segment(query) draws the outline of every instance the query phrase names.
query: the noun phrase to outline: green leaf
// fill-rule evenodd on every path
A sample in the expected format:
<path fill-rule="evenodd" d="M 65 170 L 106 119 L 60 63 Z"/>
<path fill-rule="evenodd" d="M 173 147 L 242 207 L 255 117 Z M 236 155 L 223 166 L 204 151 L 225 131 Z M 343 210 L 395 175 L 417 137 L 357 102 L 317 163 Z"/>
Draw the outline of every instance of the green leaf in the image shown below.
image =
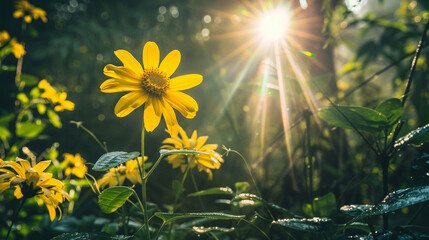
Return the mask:
<path fill-rule="evenodd" d="M 223 232 L 225 233 L 232 232 L 236 229 L 234 227 L 230 228 L 216 227 L 209 227 L 199 226 L 195 226 L 191 228 L 195 233 L 200 234 L 215 232 Z"/>
<path fill-rule="evenodd" d="M 189 194 L 188 197 L 204 196 L 209 195 L 233 195 L 234 193 L 232 189 L 228 187 L 214 187 L 216 188 L 212 188 L 196 192 Z"/>
<path fill-rule="evenodd" d="M 6 56 L 11 53 L 11 49 L 10 44 L 9 44 L 1 48 L 0 49 L 0 58 L 2 58 Z"/>
<path fill-rule="evenodd" d="M 45 126 L 46 125 L 42 123 L 24 122 L 20 122 L 16 124 L 16 135 L 20 137 L 27 138 L 33 138 L 37 136 L 44 130 Z"/>
<path fill-rule="evenodd" d="M 396 98 L 390 98 L 392 99 L 388 99 L 377 106 L 375 110 L 381 113 L 386 116 L 388 124 L 389 125 L 393 125 L 398 121 L 402 114 L 403 110 L 402 104 L 401 100 L 400 100 Z"/>
<path fill-rule="evenodd" d="M 53 126 L 57 128 L 61 128 L 62 126 L 62 124 L 60 118 L 52 109 L 48 109 L 47 114 L 49 120 Z"/>
<path fill-rule="evenodd" d="M 331 192 L 321 197 L 313 199 L 313 210 L 314 216 L 323 217 L 331 217 L 337 212 L 336 205 L 336 200 L 335 195 Z"/>
<path fill-rule="evenodd" d="M 24 86 L 33 86 L 37 84 L 38 82 L 38 78 L 35 76 L 28 74 L 21 74 L 20 78 L 21 82 Z"/>
<path fill-rule="evenodd" d="M 401 147 L 406 144 L 414 144 L 418 145 L 429 141 L 429 124 L 428 124 L 424 126 L 416 129 L 412 131 L 403 137 L 402 137 L 395 142 L 394 147 L 397 148 Z"/>
<path fill-rule="evenodd" d="M 164 223 L 175 221 L 180 219 L 193 218 L 207 218 L 219 220 L 235 220 L 233 219 L 239 220 L 243 219 L 246 215 L 233 215 L 224 213 L 216 212 L 196 213 L 170 213 L 156 212 L 155 215 L 156 216 L 160 218 L 164 221 Z"/>
<path fill-rule="evenodd" d="M 121 186 L 115 186 L 117 187 L 112 187 L 107 189 L 102 192 L 99 196 L 98 202 L 102 211 L 105 213 L 110 213 L 114 212 L 126 202 L 129 197 L 133 194 L 133 190 L 127 187 Z"/>
<path fill-rule="evenodd" d="M 11 136 L 11 135 L 10 131 L 6 128 L 2 126 L 0 126 L 0 139 L 5 140 L 5 139 L 9 139 Z"/>
<path fill-rule="evenodd" d="M 346 206 L 342 206 L 340 209 L 341 212 L 350 216 L 357 216 L 365 212 L 374 207 L 374 205 L 344 205 Z"/>
<path fill-rule="evenodd" d="M 352 220 L 353 221 L 375 215 L 378 215 L 394 211 L 423 202 L 429 201 L 429 186 L 418 186 L 420 187 L 415 187 L 398 190 L 389 194 L 384 198 L 382 202 L 378 204 L 374 207 L 357 216 L 357 217 Z"/>
<path fill-rule="evenodd" d="M 135 159 L 141 154 L 138 152 L 133 152 L 129 153 L 121 151 L 116 151 L 114 152 L 109 152 L 102 155 L 96 162 L 92 169 L 96 171 L 103 171 L 117 166 L 130 160 Z"/>
<path fill-rule="evenodd" d="M 185 150 L 187 149 L 180 150 L 182 149 L 178 150 L 177 149 L 171 150 L 161 149 L 159 152 L 162 157 L 169 155 L 178 154 L 209 154 L 205 152 L 201 152 L 192 150 Z"/>
<path fill-rule="evenodd" d="M 308 219 L 282 219 L 275 221 L 272 223 L 276 224 L 289 228 L 297 230 L 305 231 L 310 232 L 319 232 L 326 231 L 333 227 L 334 223 L 331 219 L 327 218 L 322 218 L 314 217 L 316 218 Z"/>
<path fill-rule="evenodd" d="M 21 92 L 17 94 L 17 99 L 23 104 L 25 104 L 29 102 L 29 100 L 26 94 Z"/>
<path fill-rule="evenodd" d="M 368 108 L 363 107 L 347 106 L 338 106 L 338 110 L 334 107 L 331 106 L 326 108 L 319 110 L 318 115 L 320 118 L 331 124 L 335 126 L 344 128 L 349 129 L 354 129 L 349 122 L 350 121 L 358 130 L 370 132 L 376 132 L 380 131 L 384 129 L 388 126 L 388 122 L 386 116 L 375 110 Z M 340 111 L 346 116 L 349 121 L 347 121 L 344 117 L 339 111 Z"/>
<path fill-rule="evenodd" d="M 51 239 L 54 240 L 126 240 L 132 238 L 132 236 L 115 235 L 111 235 L 106 233 L 98 232 L 99 233 L 95 232 L 91 233 L 66 233 L 53 238 Z"/>
<path fill-rule="evenodd" d="M 1 67 L 1 71 L 16 71 L 16 66 L 12 66 L 2 65 Z"/>
<path fill-rule="evenodd" d="M 12 121 L 14 119 L 14 115 L 13 113 L 9 113 L 11 114 L 4 115 L 0 117 L 0 125 L 8 125 L 10 121 Z"/>
<path fill-rule="evenodd" d="M 247 190 L 250 186 L 251 185 L 247 182 L 236 182 L 235 185 L 235 189 L 237 194 L 243 193 L 247 191 Z"/>
<path fill-rule="evenodd" d="M 46 105 L 41 103 L 40 103 L 36 105 L 37 109 L 39 113 L 39 114 L 43 115 L 46 111 Z"/>
<path fill-rule="evenodd" d="M 41 94 L 40 89 L 37 87 L 35 87 L 31 89 L 30 92 L 30 96 L 33 98 L 38 98 Z"/>

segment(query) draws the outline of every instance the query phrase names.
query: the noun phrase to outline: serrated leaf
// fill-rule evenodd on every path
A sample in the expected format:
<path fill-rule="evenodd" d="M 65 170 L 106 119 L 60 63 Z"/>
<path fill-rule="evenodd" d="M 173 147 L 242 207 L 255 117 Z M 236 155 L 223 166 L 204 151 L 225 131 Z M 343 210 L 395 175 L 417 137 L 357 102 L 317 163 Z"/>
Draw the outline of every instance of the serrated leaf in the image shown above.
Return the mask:
<path fill-rule="evenodd" d="M 196 192 L 189 194 L 188 197 L 204 196 L 209 195 L 233 195 L 234 193 L 232 189 L 228 187 L 214 187 L 216 188 L 212 188 Z"/>
<path fill-rule="evenodd" d="M 92 169 L 96 171 L 103 171 L 117 166 L 130 160 L 135 159 L 141 154 L 138 152 L 133 152 L 129 153 L 121 151 L 116 151 L 114 152 L 109 152 L 102 155 L 96 162 Z"/>
<path fill-rule="evenodd" d="M 219 220 L 238 220 L 242 219 L 246 216 L 244 215 L 235 215 L 223 213 L 216 212 L 196 213 L 168 213 L 158 212 L 154 215 L 160 218 L 166 223 L 166 222 L 170 222 L 181 219 L 192 218 L 207 218 Z"/>
<path fill-rule="evenodd" d="M 46 125 L 42 123 L 24 122 L 20 122 L 16 124 L 16 135 L 20 137 L 27 138 L 33 138 L 37 136 L 44 130 L 45 126 Z"/>
<path fill-rule="evenodd" d="M 61 128 L 62 126 L 62 124 L 60 118 L 52 109 L 48 109 L 47 114 L 49 120 L 53 126 L 57 128 Z"/>
<path fill-rule="evenodd" d="M 6 128 L 2 126 L 0 126 L 0 139 L 8 139 L 12 136 L 11 135 L 10 131 Z"/>
<path fill-rule="evenodd" d="M 230 228 L 216 227 L 209 227 L 199 226 L 196 226 L 192 227 L 192 229 L 195 233 L 200 234 L 202 234 L 214 232 L 223 232 L 225 233 L 232 232 L 236 229 L 234 227 Z"/>
<path fill-rule="evenodd" d="M 388 122 L 386 116 L 375 110 L 368 108 L 363 107 L 347 106 L 337 106 L 337 108 L 331 106 L 319 110 L 318 115 L 319 117 L 327 122 L 332 125 L 348 129 L 354 129 L 352 125 L 348 122 L 350 121 L 358 130 L 370 132 L 376 132 L 381 131 L 388 126 Z M 348 120 L 339 112 L 340 111 L 346 116 Z"/>
<path fill-rule="evenodd" d="M 131 237 L 133 236 L 113 235 L 109 234 L 100 232 L 95 232 L 91 233 L 66 233 L 53 238 L 51 239 L 54 240 L 125 240 L 133 238 Z"/>
<path fill-rule="evenodd" d="M 341 212 L 350 216 L 357 216 L 365 212 L 374 207 L 374 205 L 344 205 L 346 206 L 342 206 L 340 209 Z"/>
<path fill-rule="evenodd" d="M 327 218 L 322 218 L 314 217 L 316 218 L 306 219 L 282 219 L 275 221 L 272 223 L 276 224 L 289 228 L 297 230 L 305 231 L 310 232 L 319 232 L 326 231 L 333 227 L 334 223 L 331 219 Z"/>
<path fill-rule="evenodd" d="M 396 148 L 401 147 L 406 144 L 414 144 L 418 145 L 429 141 L 429 124 L 428 124 L 424 126 L 416 129 L 412 131 L 403 137 L 402 137 L 396 141 L 394 147 Z"/>
<path fill-rule="evenodd" d="M 103 191 L 99 196 L 98 202 L 102 211 L 105 213 L 111 213 L 115 211 L 125 203 L 129 197 L 133 194 L 133 190 L 127 187 L 121 186 L 117 186 L 115 187 L 111 187 Z"/>
<path fill-rule="evenodd" d="M 384 101 L 380 104 L 377 106 L 375 110 L 381 113 L 386 116 L 388 124 L 389 125 L 393 125 L 398 121 L 402 114 L 403 110 L 402 104 L 401 100 L 400 100 L 396 98 L 392 98 Z"/>
<path fill-rule="evenodd" d="M 209 154 L 205 152 L 196 151 L 192 150 L 181 149 L 177 149 L 171 150 L 161 149 L 159 152 L 162 157 L 164 156 L 176 154 Z"/>
<path fill-rule="evenodd" d="M 417 204 L 422 202 L 429 201 L 429 186 L 418 186 L 420 187 L 415 187 L 398 190 L 389 194 L 389 195 L 385 197 L 381 203 L 376 205 L 372 208 L 359 215 L 352 220 L 353 221 L 375 215 L 378 215 L 386 213 L 395 211 L 403 208 Z"/>

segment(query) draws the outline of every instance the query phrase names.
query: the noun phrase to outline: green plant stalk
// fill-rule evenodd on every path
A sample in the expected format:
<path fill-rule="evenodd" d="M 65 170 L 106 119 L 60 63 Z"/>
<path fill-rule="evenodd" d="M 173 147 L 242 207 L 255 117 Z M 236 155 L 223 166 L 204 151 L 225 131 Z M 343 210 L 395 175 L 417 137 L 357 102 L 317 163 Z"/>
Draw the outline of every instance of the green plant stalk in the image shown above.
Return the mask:
<path fill-rule="evenodd" d="M 107 147 L 106 145 L 101 143 L 99 139 L 96 137 L 94 133 L 85 127 L 83 126 L 82 122 L 70 121 L 70 123 L 74 124 L 78 127 L 76 128 L 81 128 L 91 136 L 98 144 L 107 154 L 108 151 Z"/>
<path fill-rule="evenodd" d="M 12 228 L 14 224 L 17 219 L 18 215 L 24 204 L 27 198 L 25 197 L 24 196 L 20 204 L 13 217 L 12 216 L 12 221 L 10 226 L 9 227 L 6 237 L 6 240 L 7 240 L 10 234 Z"/>
<path fill-rule="evenodd" d="M 142 166 L 139 166 L 141 179 L 142 181 L 142 199 L 144 211 L 144 218 L 146 233 L 147 239 L 150 240 L 149 220 L 147 210 L 147 192 L 146 194 L 147 188 L 147 179 L 144 167 L 144 140 L 145 130 L 144 121 L 144 117 L 142 117 L 142 121 L 141 140 L 141 148 Z M 139 165 L 139 162 L 137 158 L 137 162 Z M 155 165 L 151 170 L 156 167 Z"/>
<path fill-rule="evenodd" d="M 193 173 L 191 169 L 190 173 L 192 181 L 194 187 L 196 192 L 200 191 L 198 190 L 198 186 L 197 186 L 195 178 Z M 201 198 L 201 196 L 198 196 L 199 201 L 202 208 L 204 210 L 205 208 Z"/>
<path fill-rule="evenodd" d="M 383 154 L 379 157 L 381 158 L 382 170 L 382 180 L 383 198 L 388 195 L 388 174 L 389 158 Z M 388 213 L 384 213 L 386 214 L 383 214 L 383 227 L 386 231 L 387 230 L 389 226 L 388 219 Z"/>

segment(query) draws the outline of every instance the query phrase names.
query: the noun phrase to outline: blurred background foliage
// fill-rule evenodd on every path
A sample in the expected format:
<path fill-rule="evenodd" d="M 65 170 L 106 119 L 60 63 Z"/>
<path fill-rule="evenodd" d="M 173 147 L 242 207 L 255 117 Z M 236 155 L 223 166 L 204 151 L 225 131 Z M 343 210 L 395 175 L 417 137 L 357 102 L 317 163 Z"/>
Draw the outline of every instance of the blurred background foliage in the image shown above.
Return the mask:
<path fill-rule="evenodd" d="M 205 76 L 202 84 L 186 92 L 197 100 L 200 110 L 192 121 L 177 114 L 179 123 L 190 134 L 195 128 L 199 135 L 209 135 L 209 142 L 225 146 L 239 151 L 247 158 L 256 174 L 256 180 L 265 199 L 299 212 L 306 212 L 306 207 L 314 198 L 333 192 L 339 205 L 355 203 L 373 203 L 382 200 L 380 176 L 381 172 L 375 158 L 357 135 L 351 131 L 335 129 L 316 120 L 309 111 L 304 92 L 287 61 L 282 63 L 287 82 L 288 111 L 291 124 L 290 141 L 286 149 L 281 117 L 275 64 L 266 56 L 272 56 L 268 46 L 258 47 L 260 40 L 248 26 L 257 21 L 256 12 L 264 10 L 258 1 L 199 1 L 195 0 L 173 1 L 57 0 L 32 2 L 47 12 L 48 23 L 33 21 L 24 35 L 21 30 L 21 21 L 13 18 L 14 1 L 4 1 L 0 10 L 0 30 L 5 30 L 25 43 L 27 54 L 24 58 L 23 72 L 45 79 L 59 89 L 67 89 L 69 99 L 76 104 L 74 112 L 61 112 L 62 128 L 48 128 L 46 134 L 49 138 L 28 144 L 33 151 L 40 153 L 57 141 L 59 153 L 79 153 L 91 164 L 104 152 L 89 135 L 69 122 L 80 121 L 113 151 L 138 151 L 140 144 L 141 108 L 123 119 L 115 117 L 113 109 L 121 94 L 107 94 L 99 92 L 99 86 L 107 77 L 103 75 L 103 67 L 107 64 L 122 65 L 112 52 L 124 48 L 141 61 L 143 45 L 148 41 L 154 41 L 160 46 L 161 58 L 175 48 L 182 53 L 182 61 L 175 75 L 197 73 Z M 429 16 L 429 5 L 425 0 L 357 1 L 320 0 L 316 1 L 285 1 L 280 3 L 293 9 L 297 24 L 291 28 L 300 29 L 304 34 L 295 37 L 291 50 L 319 107 L 329 105 L 319 90 L 325 90 L 336 103 L 369 107 L 373 108 L 383 100 L 392 97 L 401 97 L 409 71 L 411 59 Z M 404 133 L 429 123 L 429 85 L 427 79 L 429 53 L 424 49 L 417 65 L 409 103 L 406 107 Z M 241 159 L 230 153 L 219 171 L 214 171 L 214 180 L 209 182 L 203 172 L 197 176 L 200 190 L 215 186 L 232 186 L 234 182 L 249 181 L 248 173 Z M 163 161 L 149 183 L 149 201 L 167 204 L 173 201 L 170 184 L 173 179 L 180 179 L 181 173 Z M 72 215 L 81 221 L 78 226 L 69 220 L 74 229 L 85 231 L 85 224 L 90 223 L 108 228 L 109 220 L 98 211 L 95 198 L 90 189 L 85 188 Z M 391 167 L 391 190 L 416 185 L 411 180 L 413 159 L 427 150 L 427 145 L 418 150 L 410 149 L 395 158 Z M 13 72 L 1 72 L 0 115 L 14 111 L 16 93 Z M 146 136 L 145 154 L 153 161 L 158 157 L 159 146 L 168 135 L 162 126 Z M 39 232 L 66 231 L 45 219 Z M 389 70 L 377 75 L 365 84 L 369 77 L 389 64 L 394 64 Z M 264 88 L 261 74 L 266 66 L 270 69 L 267 74 L 268 87 Z M 266 110 L 261 114 L 259 110 L 261 96 L 266 99 Z M 190 202 L 181 209 L 191 211 L 199 207 Z M 300 54 L 300 50 L 312 52 L 315 58 Z M 309 171 L 313 171 L 313 185 L 309 185 Z M 194 192 L 191 183 L 186 183 L 187 192 Z M 399 222 L 405 210 L 392 218 Z M 15 58 L 6 58 L 4 63 L 14 64 Z M 208 209 L 218 209 L 218 205 L 208 205 Z M 31 215 L 31 209 L 26 209 L 25 214 Z M 309 150 L 312 154 L 311 162 L 308 157 Z M 309 2 L 305 9 L 303 2 Z"/>

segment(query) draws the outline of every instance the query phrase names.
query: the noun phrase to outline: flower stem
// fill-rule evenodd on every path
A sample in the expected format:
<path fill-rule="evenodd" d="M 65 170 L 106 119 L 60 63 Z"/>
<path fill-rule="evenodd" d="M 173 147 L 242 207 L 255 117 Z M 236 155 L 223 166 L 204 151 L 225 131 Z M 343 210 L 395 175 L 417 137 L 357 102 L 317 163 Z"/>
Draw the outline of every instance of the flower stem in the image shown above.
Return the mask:
<path fill-rule="evenodd" d="M 147 210 L 147 193 L 146 195 L 147 187 L 147 182 L 145 170 L 144 165 L 144 140 L 145 130 L 144 121 L 144 117 L 142 117 L 142 122 L 141 141 L 141 150 L 142 164 L 140 167 L 141 169 L 140 174 L 142 182 L 142 199 L 144 211 L 144 217 L 146 233 L 147 239 L 150 240 L 149 221 Z"/>
<path fill-rule="evenodd" d="M 11 231 L 12 227 L 17 219 L 16 219 L 26 200 L 26 198 L 24 197 L 21 202 L 12 219 L 11 225 L 10 225 L 6 236 L 6 240 L 7 240 Z"/>
<path fill-rule="evenodd" d="M 200 191 L 199 190 L 197 185 L 196 182 L 192 169 L 191 169 L 190 173 L 192 181 L 194 187 L 196 192 Z M 205 208 L 201 198 L 201 196 L 198 196 L 199 201 L 202 208 L 204 210 Z"/>

